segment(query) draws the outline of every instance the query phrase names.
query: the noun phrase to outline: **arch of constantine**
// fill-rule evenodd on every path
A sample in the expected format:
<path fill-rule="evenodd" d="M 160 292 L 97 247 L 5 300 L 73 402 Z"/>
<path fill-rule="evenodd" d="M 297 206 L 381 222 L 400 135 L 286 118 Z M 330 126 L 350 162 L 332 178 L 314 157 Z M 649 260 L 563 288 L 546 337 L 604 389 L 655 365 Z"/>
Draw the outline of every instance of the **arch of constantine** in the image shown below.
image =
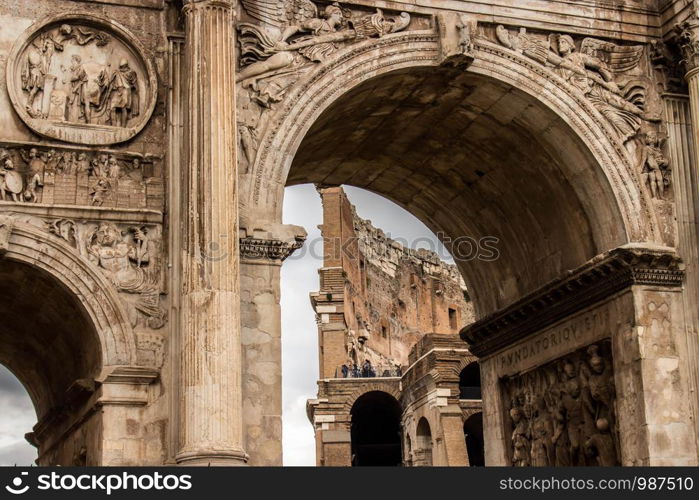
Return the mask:
<path fill-rule="evenodd" d="M 0 0 L 0 359 L 28 389 L 39 419 L 28 437 L 44 465 L 281 465 L 281 348 L 280 271 L 284 260 L 305 243 L 305 229 L 282 223 L 284 188 L 314 182 L 328 204 L 341 184 L 365 188 L 396 202 L 441 236 L 471 293 L 474 321 L 457 333 L 464 309 L 445 287 L 435 292 L 432 330 L 399 356 L 406 360 L 401 372 L 364 380 L 339 376 L 350 329 L 359 330 L 352 300 L 357 282 L 344 263 L 326 255 L 318 294 L 312 295 L 322 349 L 319 394 L 307 406 L 316 434 L 319 465 L 377 464 L 378 449 L 385 464 L 467 465 L 481 441 L 486 465 L 696 465 L 699 461 L 699 182 L 699 2 L 682 0 L 187 0 Z M 477 358 L 480 370 L 478 402 L 459 393 L 461 373 Z M 497 251 L 464 258 L 464 242 L 497 241 Z M 378 444 L 370 421 L 398 438 Z"/>

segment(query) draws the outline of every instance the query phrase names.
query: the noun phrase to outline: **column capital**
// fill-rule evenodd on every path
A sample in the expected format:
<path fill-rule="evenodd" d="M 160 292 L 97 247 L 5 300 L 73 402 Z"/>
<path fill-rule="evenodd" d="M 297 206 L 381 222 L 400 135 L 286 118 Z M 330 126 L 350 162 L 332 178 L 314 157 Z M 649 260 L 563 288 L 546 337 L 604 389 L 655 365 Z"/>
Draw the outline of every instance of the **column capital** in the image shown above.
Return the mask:
<path fill-rule="evenodd" d="M 183 0 L 183 12 L 186 14 L 198 8 L 217 8 L 229 10 L 233 10 L 237 5 L 237 0 Z"/>
<path fill-rule="evenodd" d="M 240 239 L 240 253 L 243 261 L 261 261 L 259 260 L 283 261 L 291 255 L 295 251 L 303 246 L 303 239 L 292 241 L 286 241 L 274 239 L 262 239 L 245 237 Z"/>
<path fill-rule="evenodd" d="M 699 18 L 695 12 L 689 19 L 675 26 L 675 30 L 678 36 L 678 46 L 682 52 L 683 62 L 685 65 L 686 73 L 685 78 L 688 79 L 697 73 L 696 69 L 699 69 Z"/>
<path fill-rule="evenodd" d="M 300 226 L 270 223 L 262 223 L 258 221 L 253 226 L 249 222 L 241 224 L 239 235 L 240 251 L 241 258 L 246 262 L 257 261 L 271 261 L 280 263 L 304 245 L 307 235 L 305 229 Z"/>

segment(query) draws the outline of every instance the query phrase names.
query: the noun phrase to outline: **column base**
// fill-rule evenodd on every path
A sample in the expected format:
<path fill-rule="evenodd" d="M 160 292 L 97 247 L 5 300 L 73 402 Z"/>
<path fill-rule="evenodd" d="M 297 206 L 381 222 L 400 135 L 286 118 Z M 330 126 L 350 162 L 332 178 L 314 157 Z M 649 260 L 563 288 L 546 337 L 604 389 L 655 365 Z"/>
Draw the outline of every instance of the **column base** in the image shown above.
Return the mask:
<path fill-rule="evenodd" d="M 178 465 L 183 466 L 246 466 L 249 456 L 242 450 L 229 450 L 221 451 L 203 450 L 201 451 L 189 451 L 178 453 L 175 458 Z"/>

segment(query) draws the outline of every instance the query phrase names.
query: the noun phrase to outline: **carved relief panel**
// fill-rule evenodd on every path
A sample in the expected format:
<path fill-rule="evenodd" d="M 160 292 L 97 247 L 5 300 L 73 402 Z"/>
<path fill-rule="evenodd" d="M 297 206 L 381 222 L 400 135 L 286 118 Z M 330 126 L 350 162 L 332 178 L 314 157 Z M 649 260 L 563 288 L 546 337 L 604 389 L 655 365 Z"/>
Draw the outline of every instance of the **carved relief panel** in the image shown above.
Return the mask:
<path fill-rule="evenodd" d="M 162 251 L 162 231 L 159 224 L 119 224 L 107 221 L 80 221 L 64 218 L 45 220 L 45 227 L 52 233 L 70 244 L 81 256 L 94 264 L 115 287 L 124 303 L 132 326 L 138 330 L 156 330 L 162 328 L 166 321 L 166 311 L 161 302 L 161 296 L 164 292 L 164 268 L 161 261 Z"/>
<path fill-rule="evenodd" d="M 614 466 L 620 464 L 620 457 L 615 405 L 616 396 L 612 365 L 611 343 L 606 340 L 581 349 L 565 357 L 522 374 L 501 380 L 509 423 L 509 444 L 511 461 L 514 466 Z"/>
<path fill-rule="evenodd" d="M 102 145 L 123 142 L 133 137 L 145 126 L 155 106 L 157 87 L 155 72 L 140 43 L 120 25 L 112 21 L 86 15 L 69 15 L 51 17 L 32 26 L 16 41 L 9 58 L 7 68 L 7 86 L 13 106 L 20 117 L 32 130 L 44 136 L 80 144 Z"/>
<path fill-rule="evenodd" d="M 162 159 L 156 156 L 110 150 L 93 150 L 76 146 L 63 148 L 41 146 L 9 144 L 4 148 L 0 143 L 0 200 L 55 205 L 74 205 L 100 207 L 163 210 L 164 202 L 164 184 L 162 168 Z"/>

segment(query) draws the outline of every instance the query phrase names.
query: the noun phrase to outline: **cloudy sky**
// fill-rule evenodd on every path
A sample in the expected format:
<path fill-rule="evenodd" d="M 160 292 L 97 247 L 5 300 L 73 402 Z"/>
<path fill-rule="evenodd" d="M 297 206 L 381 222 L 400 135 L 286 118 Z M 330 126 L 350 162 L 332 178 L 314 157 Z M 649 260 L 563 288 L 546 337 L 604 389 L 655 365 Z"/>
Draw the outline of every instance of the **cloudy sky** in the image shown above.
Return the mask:
<path fill-rule="evenodd" d="M 282 268 L 282 290 L 284 434 L 284 465 L 315 465 L 315 454 L 313 429 L 306 416 L 305 401 L 315 396 L 317 388 L 318 363 L 317 329 L 308 294 L 319 289 L 317 269 L 322 265 L 322 248 L 318 226 L 322 223 L 321 200 L 312 184 L 286 188 L 283 222 L 303 226 L 309 232 L 306 246 L 285 262 Z M 23 387 L 5 368 L 0 366 L 0 465 L 30 465 L 36 457 L 35 449 L 24 440 L 24 434 L 31 430 L 36 421 L 36 416 L 31 402 Z M 427 248 L 438 251 L 446 260 L 450 260 L 448 254 L 439 247 L 435 236 L 419 221 L 403 209 L 381 197 L 357 188 L 345 187 L 348 197 L 357 208 L 358 214 L 386 232 L 390 236 L 414 248 Z"/>

